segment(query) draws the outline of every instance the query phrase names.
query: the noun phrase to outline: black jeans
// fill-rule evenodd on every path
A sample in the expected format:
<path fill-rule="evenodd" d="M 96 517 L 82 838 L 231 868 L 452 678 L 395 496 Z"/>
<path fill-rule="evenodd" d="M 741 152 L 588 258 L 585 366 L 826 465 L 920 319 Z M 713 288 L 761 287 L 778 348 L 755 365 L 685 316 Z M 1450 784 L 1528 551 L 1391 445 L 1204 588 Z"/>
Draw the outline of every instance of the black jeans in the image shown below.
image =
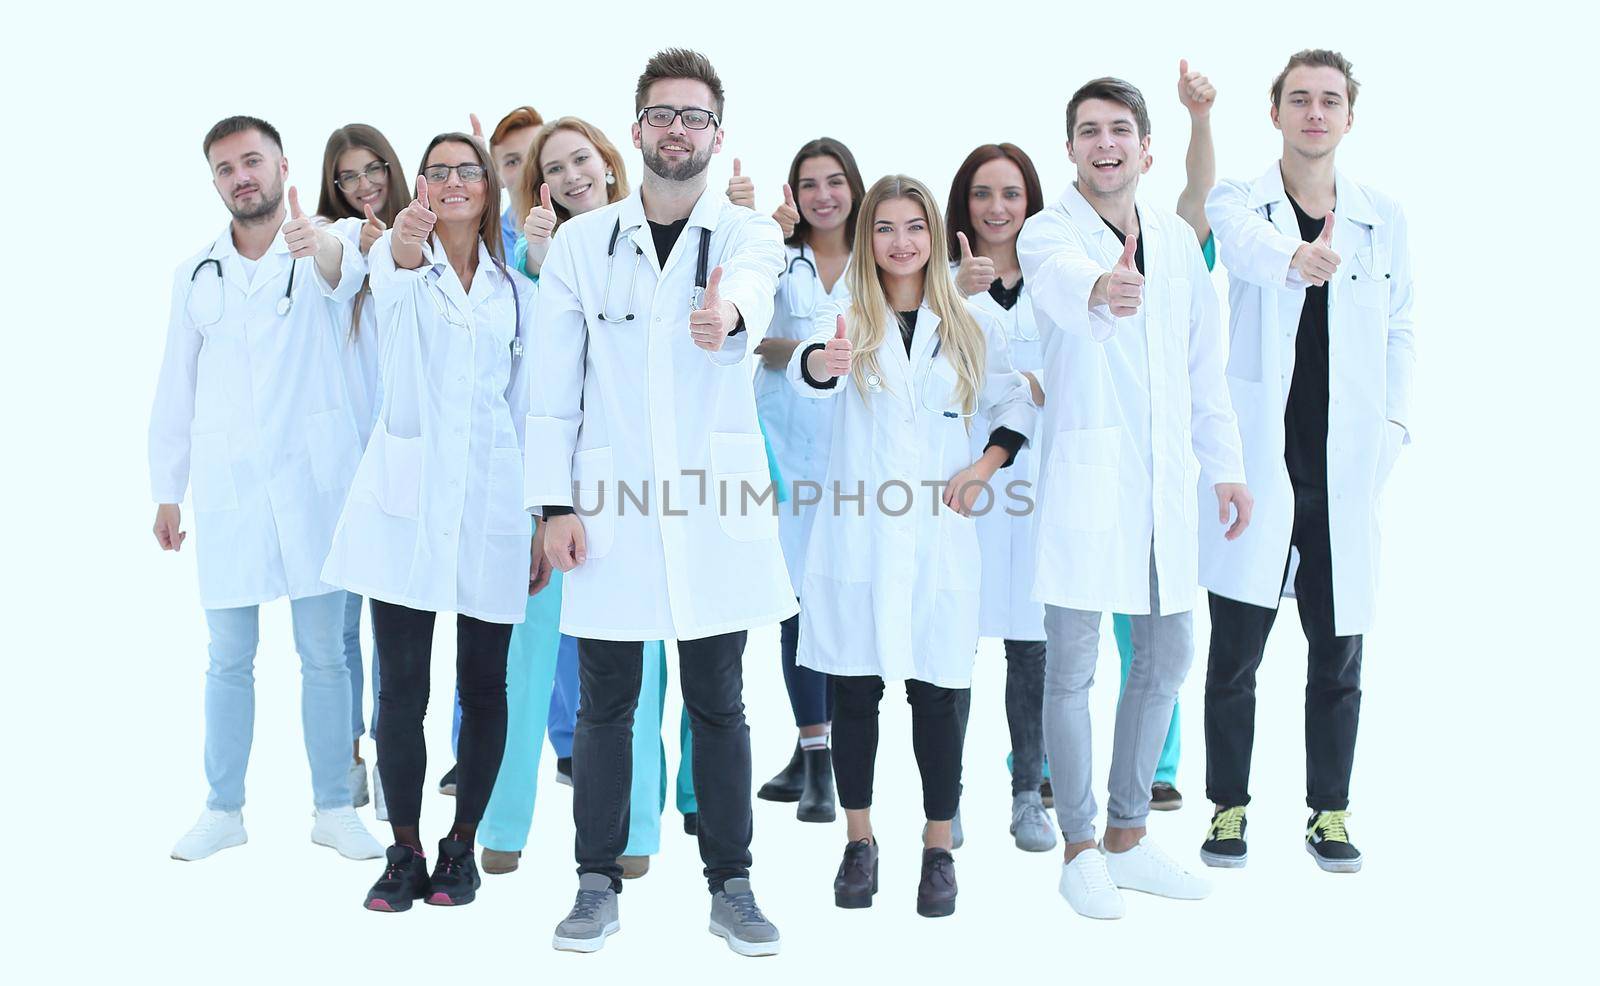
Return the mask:
<path fill-rule="evenodd" d="M 436 613 L 373 600 L 371 609 L 377 646 L 384 657 L 379 687 L 377 737 L 378 763 L 391 825 L 406 827 L 418 825 L 427 761 L 423 727 L 429 696 L 431 653 Z M 506 685 L 507 654 L 513 625 L 487 622 L 457 615 L 457 680 L 462 713 L 457 762 L 456 825 L 475 828 L 483 815 L 497 777 L 505 747 L 507 720 Z"/>
<path fill-rule="evenodd" d="M 827 674 L 797 665 L 799 613 L 780 623 L 780 640 L 783 676 L 797 728 L 828 723 L 832 704 L 832 691 L 831 678 Z"/>
<path fill-rule="evenodd" d="M 1012 752 L 1012 795 L 1039 790 L 1043 779 L 1043 700 L 1046 654 L 1046 641 L 1025 641 L 1005 639 L 1004 644 L 1007 667 L 1005 691 L 1005 707 Z M 964 741 L 970 716 L 971 692 L 969 688 L 957 691 L 956 703 Z"/>
<path fill-rule="evenodd" d="M 747 633 L 738 632 L 678 642 L 680 687 L 692 732 L 692 773 L 698 808 L 698 843 L 710 891 L 719 892 L 727 879 L 749 877 L 752 830 L 750 737 L 742 701 L 742 656 Z M 623 642 L 578 638 L 580 699 L 573 744 L 575 851 L 579 873 L 606 874 L 616 892 L 622 889 L 620 857 L 626 847 L 630 817 L 633 723 L 640 692 L 643 664 L 643 642 Z"/>
<path fill-rule="evenodd" d="M 1308 676 L 1305 694 L 1307 805 L 1317 811 L 1347 809 L 1361 698 L 1362 636 L 1336 636 L 1326 491 L 1296 488 L 1292 543 L 1301 556 L 1294 583 L 1301 624 L 1308 643 Z M 1208 798 L 1220 806 L 1241 806 L 1249 803 L 1248 784 L 1253 743 L 1256 675 L 1277 611 L 1209 594 L 1212 627 L 1205 693 L 1205 722 Z"/>
<path fill-rule="evenodd" d="M 962 724 L 957 709 L 957 694 L 963 690 L 939 687 L 923 681 L 908 679 L 905 683 L 908 703 L 912 706 L 913 747 L 922 781 L 925 819 L 944 822 L 953 818 L 959 806 L 962 747 Z M 833 676 L 834 690 L 832 757 L 840 804 L 847 809 L 863 809 L 871 807 L 878 736 L 878 710 L 886 683 L 878 676 Z"/>

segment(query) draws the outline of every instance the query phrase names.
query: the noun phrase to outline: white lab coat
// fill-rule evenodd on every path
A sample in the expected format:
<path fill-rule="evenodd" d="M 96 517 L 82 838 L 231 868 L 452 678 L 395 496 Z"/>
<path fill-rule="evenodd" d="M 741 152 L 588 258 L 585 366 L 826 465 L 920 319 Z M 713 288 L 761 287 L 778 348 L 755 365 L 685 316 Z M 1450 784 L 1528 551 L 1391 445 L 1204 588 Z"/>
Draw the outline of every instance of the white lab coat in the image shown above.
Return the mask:
<path fill-rule="evenodd" d="M 362 294 L 358 294 L 334 303 L 336 335 L 346 382 L 363 447 L 368 443 L 380 401 L 379 376 L 380 347 L 378 341 L 377 305 L 368 290 L 362 299 L 357 330 L 352 332 L 352 318 L 357 300 Z M 360 231 L 366 220 L 346 217 L 329 223 L 330 229 L 344 241 L 346 252 L 358 263 L 361 280 L 366 281 L 368 259 L 360 253 Z"/>
<path fill-rule="evenodd" d="M 156 503 L 180 503 L 191 484 L 201 602 L 207 610 L 257 605 L 285 595 L 297 599 L 333 591 L 318 575 L 360 453 L 359 439 L 334 342 L 332 305 L 359 289 L 360 264 L 345 250 L 338 288 L 329 288 L 310 257 L 294 261 L 280 233 L 249 275 L 227 227 L 211 246 L 184 261 L 175 272 L 166 345 L 149 426 L 149 457 L 152 497 Z M 287 288 L 291 265 L 295 265 L 292 308 L 285 317 L 276 312 Z M 221 262 L 221 276 L 213 264 L 197 267 L 209 257 Z"/>
<path fill-rule="evenodd" d="M 834 402 L 813 400 L 797 394 L 787 378 L 786 369 L 769 369 L 758 359 L 754 385 L 758 411 L 782 479 L 792 498 L 779 507 L 779 536 L 793 590 L 798 595 L 801 587 L 805 552 L 818 506 L 801 502 L 814 496 L 815 490 L 795 490 L 798 482 L 822 483 L 825 477 L 833 431 Z M 806 262 L 814 262 L 814 255 L 806 247 L 786 247 L 787 270 L 780 278 L 772 320 L 766 337 L 804 341 L 812 335 L 815 312 L 829 302 L 848 301 L 849 291 L 843 274 L 827 292 Z M 790 305 L 802 310 L 797 315 Z"/>
<path fill-rule="evenodd" d="M 1405 218 L 1396 202 L 1337 173 L 1333 248 L 1343 262 L 1329 286 L 1328 502 L 1336 632 L 1340 636 L 1367 633 L 1373 623 L 1379 555 L 1379 496 L 1403 444 L 1409 443 L 1411 387 L 1415 361 L 1411 312 L 1413 287 Z M 1230 340 L 1226 379 L 1239 420 L 1256 509 L 1248 531 L 1231 543 L 1210 529 L 1201 537 L 1201 581 L 1209 590 L 1232 599 L 1275 609 L 1281 589 L 1293 522 L 1294 498 L 1284 458 L 1284 413 L 1295 360 L 1295 342 L 1306 284 L 1289 262 L 1303 241 L 1276 162 L 1255 182 L 1224 181 L 1212 191 L 1206 207 L 1230 281 Z"/>
<path fill-rule="evenodd" d="M 980 551 L 974 521 L 942 505 L 942 484 L 974 461 L 967 427 L 1008 428 L 1030 438 L 1035 432 L 1036 410 L 1027 380 L 1011 366 L 1003 332 L 991 316 L 968 304 L 986 335 L 987 367 L 973 418 L 962 418 L 952 396 L 957 383 L 956 370 L 938 343 L 938 317 L 924 305 L 919 311 L 908 358 L 893 315 L 879 354 L 882 389 L 865 399 L 851 376 L 838 378 L 835 387 L 820 390 L 806 383 L 800 370 L 808 347 L 831 339 L 847 301 L 826 305 L 814 320 L 814 334 L 795 353 L 787 370 L 792 386 L 804 396 L 839 400 L 827 476 L 805 563 L 797 664 L 834 675 L 876 675 L 888 680 L 915 679 L 950 688 L 968 688 L 979 634 Z M 1003 491 L 1003 470 L 997 474 L 991 511 L 1003 511 L 1010 502 Z M 864 501 L 842 500 L 864 490 Z"/>
<path fill-rule="evenodd" d="M 436 237 L 425 247 L 423 265 L 414 271 L 395 267 L 389 231 L 373 245 L 368 258 L 382 346 L 382 403 L 327 559 L 324 579 L 361 595 L 419 610 L 455 612 L 493 623 L 521 623 L 526 609 L 532 525 L 523 505 L 522 423 L 526 415 L 525 350 L 534 314 L 536 290 L 518 271 L 503 275 L 480 240 L 478 267 L 466 291 Z"/>
<path fill-rule="evenodd" d="M 751 385 L 753 350 L 770 322 L 783 251 L 777 224 L 707 189 L 697 202 L 665 265 L 659 264 L 639 193 L 561 224 L 542 269 L 530 385 L 526 503 L 531 509 L 573 505 L 576 486 L 587 547 L 587 559 L 564 578 L 561 629 L 571 636 L 610 640 L 695 639 L 775 623 L 797 612 L 777 535 L 776 503 Z M 722 266 L 721 296 L 737 305 L 746 327 L 714 354 L 696 348 L 688 330 L 702 229 L 709 235 L 708 272 Z M 744 483 L 769 498 L 741 505 Z M 607 245 L 620 222 L 613 259 Z"/>
<path fill-rule="evenodd" d="M 1035 601 L 1082 610 L 1143 615 L 1153 612 L 1148 583 L 1152 541 L 1159 588 L 1159 615 L 1192 610 L 1197 592 L 1197 541 L 1200 524 L 1217 525 L 1215 495 L 1198 502 L 1197 488 L 1245 481 L 1238 431 L 1223 378 L 1224 350 L 1215 292 L 1192 229 L 1172 212 L 1138 204 L 1146 274 L 1142 305 L 1134 316 L 1116 319 L 1105 305 L 1091 310 L 1087 303 L 1096 280 L 1115 266 L 1123 246 L 1075 185 L 1056 203 L 1028 219 L 1018 239 L 1018 253 L 1046 345 L 1041 483 L 1037 491 Z"/>
<path fill-rule="evenodd" d="M 1023 510 L 1018 500 L 1005 495 L 1000 507 L 975 518 L 982 559 L 980 636 L 1033 642 L 1045 640 L 1043 605 L 1031 599 L 1035 568 L 1032 512 Z M 1042 377 L 1044 348 L 1026 279 L 1016 305 L 1007 311 L 985 290 L 966 299 L 971 305 L 993 317 L 1006 337 L 1012 368 Z M 1017 491 L 1031 500 L 1039 481 L 1039 455 L 1031 443 L 1023 448 L 1010 466 L 996 474 L 993 484 L 998 493 L 1016 481 L 1028 484 Z M 979 417 L 971 430 L 974 458 L 981 454 L 994 428 Z"/>

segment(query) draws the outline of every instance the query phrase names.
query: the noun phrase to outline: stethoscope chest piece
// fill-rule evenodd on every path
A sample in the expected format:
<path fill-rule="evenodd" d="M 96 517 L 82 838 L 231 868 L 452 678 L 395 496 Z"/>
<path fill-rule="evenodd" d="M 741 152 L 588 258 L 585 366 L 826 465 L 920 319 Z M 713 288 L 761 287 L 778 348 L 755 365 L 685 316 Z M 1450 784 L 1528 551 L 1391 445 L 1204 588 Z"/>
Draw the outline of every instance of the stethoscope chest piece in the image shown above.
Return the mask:
<path fill-rule="evenodd" d="M 276 305 L 276 311 L 279 316 L 287 316 L 292 308 L 292 299 L 286 296 L 279 299 Z"/>
<path fill-rule="evenodd" d="M 866 383 L 869 391 L 875 393 L 881 392 L 883 388 L 881 377 L 876 373 L 872 373 L 867 376 Z"/>

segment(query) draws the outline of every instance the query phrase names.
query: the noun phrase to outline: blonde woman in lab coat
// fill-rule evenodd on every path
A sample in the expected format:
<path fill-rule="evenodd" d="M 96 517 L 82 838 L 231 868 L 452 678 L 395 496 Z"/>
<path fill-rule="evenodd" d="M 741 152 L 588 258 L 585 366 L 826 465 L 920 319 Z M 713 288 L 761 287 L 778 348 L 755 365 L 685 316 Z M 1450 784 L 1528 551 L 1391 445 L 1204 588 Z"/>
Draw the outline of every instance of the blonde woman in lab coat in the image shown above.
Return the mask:
<path fill-rule="evenodd" d="M 803 395 L 839 398 L 824 496 L 811 537 L 805 566 L 798 664 L 835 676 L 834 767 L 849 840 L 833 888 L 840 907 L 868 907 L 877 888 L 878 848 L 870 818 L 879 703 L 888 679 L 904 680 L 913 715 L 913 743 L 923 784 L 925 818 L 918 913 L 932 917 L 954 913 L 956 893 L 950 823 L 958 808 L 962 741 L 955 694 L 968 686 L 978 634 L 980 557 L 973 513 L 1002 508 L 988 484 L 1027 441 L 1037 416 L 1027 380 L 1012 369 L 1000 326 L 959 298 L 941 255 L 945 232 L 934 198 L 924 185 L 903 175 L 881 178 L 865 195 L 847 279 L 852 300 L 820 311 L 814 336 L 792 356 L 788 376 Z M 977 417 L 992 429 L 982 455 L 973 461 L 969 429 Z"/>

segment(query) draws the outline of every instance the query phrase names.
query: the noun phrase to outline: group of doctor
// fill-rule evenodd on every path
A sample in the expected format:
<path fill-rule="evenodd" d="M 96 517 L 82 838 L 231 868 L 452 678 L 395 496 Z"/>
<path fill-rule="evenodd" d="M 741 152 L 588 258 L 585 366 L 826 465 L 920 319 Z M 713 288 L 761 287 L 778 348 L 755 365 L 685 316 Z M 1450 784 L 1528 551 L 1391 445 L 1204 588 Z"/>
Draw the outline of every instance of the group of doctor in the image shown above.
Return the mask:
<path fill-rule="evenodd" d="M 485 873 L 514 871 L 531 823 L 538 755 L 547 732 L 573 795 L 579 890 L 553 935 L 556 948 L 594 952 L 619 928 L 618 894 L 657 849 L 667 775 L 660 735 L 667 639 L 676 641 L 684 715 L 678 805 L 703 857 L 712 931 L 740 955 L 775 954 L 781 938 L 751 890 L 752 766 L 741 684 L 747 632 L 776 624 L 798 737 L 791 760 L 757 795 L 796 804 L 801 821 L 846 820 L 846 842 L 832 889 L 840 908 L 872 906 L 880 850 L 871 819 L 880 702 L 888 682 L 904 681 L 924 806 L 917 912 L 954 913 L 962 755 L 979 636 L 1004 638 L 1014 840 L 1031 852 L 1065 844 L 1059 891 L 1080 915 L 1120 918 L 1123 889 L 1196 900 L 1210 888 L 1147 838 L 1148 811 L 1176 807 L 1176 697 L 1193 657 L 1191 612 L 1204 585 L 1212 623 L 1205 695 L 1207 794 L 1216 807 L 1200 856 L 1209 866 L 1243 866 L 1256 673 L 1282 594 L 1293 591 L 1308 646 L 1306 849 L 1325 871 L 1360 869 L 1345 820 L 1359 713 L 1362 636 L 1373 621 L 1380 493 L 1407 434 L 1412 367 L 1411 280 L 1403 215 L 1392 201 L 1333 167 L 1359 89 L 1346 59 L 1331 50 L 1297 52 L 1272 82 L 1270 112 L 1284 151 L 1259 180 L 1216 184 L 1208 117 L 1216 90 L 1183 62 L 1177 89 L 1192 119 L 1187 184 L 1175 214 L 1136 194 L 1152 159 L 1144 94 L 1114 77 L 1085 83 L 1065 108 L 1073 184 L 1047 206 L 1032 161 L 1014 144 L 981 145 L 960 165 L 944 211 L 923 182 L 895 173 L 866 186 L 847 146 L 825 137 L 800 147 L 770 218 L 737 160 L 726 193 L 708 188 L 708 161 L 723 145 L 724 89 L 703 54 L 670 48 L 652 57 L 636 84 L 632 142 L 643 154 L 643 186 L 629 194 L 623 156 L 591 123 L 516 110 L 491 133 L 440 133 L 408 180 L 382 133 L 351 124 L 328 139 L 316 212 L 303 210 L 276 129 L 252 116 L 221 120 L 203 145 L 230 226 L 178 268 L 149 441 L 157 543 L 176 552 L 186 539 L 178 504 L 191 494 L 211 655 L 205 686 L 207 807 L 171 855 L 194 860 L 242 842 L 259 604 L 288 595 L 302 671 L 302 716 L 316 810 L 312 839 L 350 858 L 385 860 L 363 903 L 375 912 L 472 902 Z M 453 819 L 430 868 L 420 831 L 432 638 L 438 612 L 457 614 Z M 1107 611 L 1123 656 L 1104 831 L 1097 841 L 1088 701 Z M 373 797 L 394 838 L 381 846 L 353 810 L 367 800 L 359 627 L 363 597 L 373 624 Z M 1230 275 L 1226 337 L 1209 271 L 1218 254 Z"/>

